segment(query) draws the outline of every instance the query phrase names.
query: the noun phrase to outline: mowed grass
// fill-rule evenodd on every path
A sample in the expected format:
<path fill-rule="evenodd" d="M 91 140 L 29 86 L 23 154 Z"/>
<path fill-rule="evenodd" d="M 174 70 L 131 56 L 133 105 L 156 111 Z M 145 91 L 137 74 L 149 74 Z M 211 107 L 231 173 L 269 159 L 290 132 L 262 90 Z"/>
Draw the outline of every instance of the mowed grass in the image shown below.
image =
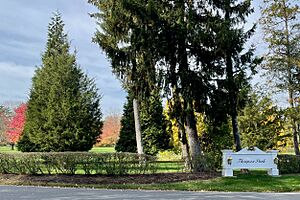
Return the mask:
<path fill-rule="evenodd" d="M 106 153 L 111 153 L 115 152 L 115 151 L 114 147 L 94 147 L 89 151 L 91 152 Z M 16 147 L 15 150 L 12 150 L 10 146 L 0 146 L 0 153 L 3 152 L 12 153 L 16 153 L 21 151 L 16 150 L 18 149 Z"/>
<path fill-rule="evenodd" d="M 0 153 L 3 152 L 11 153 L 18 152 L 16 149 L 16 147 L 13 151 L 12 148 L 9 146 L 0 146 Z"/>
<path fill-rule="evenodd" d="M 115 151 L 114 147 L 93 147 L 90 151 L 90 152 L 105 153 L 114 153 Z"/>
<path fill-rule="evenodd" d="M 238 192 L 285 192 L 300 191 L 300 175 L 287 175 L 280 177 L 271 177 L 267 175 L 257 174 L 252 173 L 247 175 L 241 174 L 236 177 L 232 178 L 227 178 L 221 177 L 213 179 L 202 181 L 194 181 L 179 183 L 167 184 L 161 185 L 155 188 L 168 189 L 182 190 L 203 191 L 201 190 L 210 191 L 215 191 Z"/>
<path fill-rule="evenodd" d="M 201 180 L 178 182 L 174 183 L 158 184 L 142 184 L 110 185 L 99 185 L 98 188 L 117 189 L 135 189 L 158 190 L 169 190 L 192 191 L 212 191 L 235 192 L 300 192 L 300 175 L 286 175 L 279 177 L 272 177 L 267 175 L 263 172 L 252 172 L 249 174 L 239 174 L 235 177 L 230 178 L 226 177 L 220 177 L 207 180 Z"/>
<path fill-rule="evenodd" d="M 70 187 L 77 187 L 109 189 L 133 189 L 156 190 L 167 190 L 190 191 L 211 191 L 234 192 L 300 192 L 300 175 L 284 175 L 280 177 L 270 177 L 264 173 L 257 171 L 259 172 L 252 172 L 249 174 L 238 174 L 236 177 L 228 178 L 223 177 L 213 178 L 206 180 L 199 180 L 179 182 L 172 183 L 158 184 L 99 184 L 63 183 L 59 183 L 54 181 L 42 182 L 34 182 L 26 181 L 18 179 L 11 181 L 4 179 L 0 179 L 0 185 L 28 185 L 47 186 Z M 93 176 L 90 176 L 92 181 Z M 114 179 L 114 176 L 110 177 Z M 122 177 L 126 179 L 126 176 Z"/>

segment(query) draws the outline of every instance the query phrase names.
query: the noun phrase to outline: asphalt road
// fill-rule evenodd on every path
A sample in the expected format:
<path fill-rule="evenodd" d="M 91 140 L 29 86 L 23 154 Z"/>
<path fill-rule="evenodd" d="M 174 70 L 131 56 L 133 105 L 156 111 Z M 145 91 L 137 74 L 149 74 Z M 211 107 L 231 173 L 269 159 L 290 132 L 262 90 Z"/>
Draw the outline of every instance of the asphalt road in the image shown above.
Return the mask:
<path fill-rule="evenodd" d="M 300 199 L 300 193 L 235 193 L 213 192 L 188 192 L 166 191 L 151 191 L 129 190 L 105 190 L 87 189 L 59 188 L 37 187 L 9 186 L 0 186 L 0 200 L 94 200 L 98 199 L 113 200 L 154 200 L 152 199 L 163 200 L 167 199 L 177 200 L 181 199 L 186 200 L 196 200 L 202 199 L 219 200 L 228 199 L 251 200 L 257 199 L 261 200 L 266 199 L 277 200 L 293 200 Z"/>

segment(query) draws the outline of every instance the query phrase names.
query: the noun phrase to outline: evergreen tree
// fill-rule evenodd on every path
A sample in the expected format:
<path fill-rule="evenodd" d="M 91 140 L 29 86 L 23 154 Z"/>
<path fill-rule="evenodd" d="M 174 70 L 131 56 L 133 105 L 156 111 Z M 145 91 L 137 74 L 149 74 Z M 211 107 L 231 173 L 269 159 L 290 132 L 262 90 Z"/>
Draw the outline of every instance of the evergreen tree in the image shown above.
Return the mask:
<path fill-rule="evenodd" d="M 67 36 L 64 32 L 64 24 L 61 18 L 60 14 L 55 14 L 51 22 L 48 27 L 48 38 L 45 52 L 42 56 L 42 66 L 37 69 L 32 81 L 32 87 L 28 104 L 25 127 L 21 138 L 18 147 L 21 151 L 89 151 L 95 143 L 101 129 L 102 125 L 101 119 L 102 115 L 100 108 L 100 100 L 95 83 L 85 75 L 77 64 L 75 55 L 70 53 Z"/>
<path fill-rule="evenodd" d="M 154 155 L 160 150 L 165 150 L 169 148 L 170 139 L 170 135 L 167 134 L 166 129 L 166 123 L 165 118 L 163 115 L 163 109 L 161 99 L 159 94 L 157 91 L 153 91 L 152 94 L 148 100 L 142 102 L 141 111 L 141 125 L 143 130 L 142 135 L 145 154 Z"/>
<path fill-rule="evenodd" d="M 166 131 L 165 119 L 162 113 L 163 110 L 160 97 L 158 93 L 154 93 L 147 101 L 143 101 L 141 107 L 141 120 L 142 136 L 143 146 L 145 153 L 151 155 L 155 155 L 160 150 L 165 150 L 169 148 L 169 143 L 170 137 Z M 136 140 L 134 127 L 133 106 L 132 102 L 133 100 L 133 95 L 130 91 L 127 97 L 127 101 L 124 105 L 123 115 L 121 120 L 121 124 L 120 137 L 115 147 L 116 151 L 127 152 L 137 152 L 136 144 Z"/>
<path fill-rule="evenodd" d="M 268 71 L 271 76 L 271 80 L 275 80 L 275 84 L 277 88 L 288 93 L 290 112 L 290 122 L 293 131 L 294 149 L 296 155 L 300 155 L 299 146 L 299 133 L 297 129 L 297 120 L 292 113 L 296 112 L 296 104 L 297 92 L 299 92 L 299 84 L 300 48 L 300 25 L 299 21 L 300 17 L 300 10 L 299 5 L 292 0 L 264 0 L 264 6 L 262 9 L 262 16 L 260 20 L 264 33 L 264 38 L 268 45 L 268 52 L 266 56 L 266 61 L 264 66 Z"/>
<path fill-rule="evenodd" d="M 252 45 L 249 49 L 245 49 L 245 45 L 249 39 L 254 33 L 255 29 L 255 25 L 245 32 L 244 25 L 246 22 L 246 18 L 254 11 L 251 7 L 251 0 L 238 1 L 236 0 L 212 0 L 212 9 L 211 13 L 215 16 L 215 22 L 213 27 L 215 38 L 215 42 L 216 48 L 214 49 L 217 62 L 223 70 L 226 77 L 224 87 L 227 92 L 229 111 L 231 117 L 234 140 L 235 147 L 237 151 L 241 150 L 241 144 L 240 135 L 238 127 L 238 107 L 240 94 L 244 86 L 247 85 L 248 79 L 246 70 L 252 70 L 253 73 L 255 68 L 262 60 L 257 58 L 253 57 L 255 48 Z"/>
<path fill-rule="evenodd" d="M 123 114 L 121 121 L 121 126 L 119 139 L 116 144 L 115 149 L 116 151 L 121 152 L 131 152 L 136 153 L 137 151 L 136 141 L 134 125 L 133 106 L 133 94 L 129 92 L 127 96 L 127 100 L 124 105 Z"/>
<path fill-rule="evenodd" d="M 161 66 L 166 73 L 164 79 L 166 85 L 165 92 L 168 96 L 170 89 L 167 87 L 172 87 L 171 91 L 178 99 L 182 98 L 184 102 L 180 102 L 176 113 L 183 113 L 182 118 L 180 121 L 182 137 L 185 142 L 184 146 L 187 146 L 187 139 L 191 148 L 184 148 L 190 150 L 190 154 L 195 165 L 194 170 L 198 170 L 197 164 L 198 158 L 201 154 L 200 144 L 196 128 L 196 122 L 194 114 L 194 99 L 201 97 L 201 101 L 205 101 L 207 91 L 204 91 L 206 80 L 202 79 L 203 75 L 194 69 L 202 69 L 197 58 L 195 60 L 195 52 L 201 52 L 207 48 L 201 48 L 202 44 L 199 44 L 199 40 L 193 40 L 201 35 L 202 19 L 197 9 L 200 2 L 194 4 L 193 1 L 179 0 L 175 1 L 157 0 L 136 0 L 114 1 L 89 0 L 89 2 L 99 8 L 100 12 L 92 15 L 99 23 L 101 30 L 96 33 L 94 39 L 107 54 L 111 60 L 113 71 L 125 81 L 130 82 L 137 96 L 144 98 L 149 98 L 149 93 L 154 90 L 158 82 L 157 71 L 156 67 Z M 196 46 L 200 48 L 193 48 Z"/>
<path fill-rule="evenodd" d="M 92 15 L 98 22 L 101 28 L 95 35 L 94 40 L 107 54 L 111 60 L 113 71 L 123 80 L 133 87 L 133 91 L 138 91 L 135 95 L 149 98 L 149 93 L 158 85 L 158 70 L 163 71 L 164 91 L 166 96 L 172 100 L 171 104 L 172 114 L 180 128 L 182 146 L 185 150 L 184 157 L 190 157 L 191 168 L 195 171 L 202 170 L 198 160 L 202 153 L 198 136 L 196 125 L 195 111 L 204 112 L 208 111 L 210 99 L 209 95 L 217 90 L 227 90 L 225 94 L 229 101 L 230 111 L 234 133 L 236 148 L 241 149 L 237 121 L 238 98 L 241 89 L 246 82 L 246 67 L 253 67 L 257 64 L 253 59 L 253 47 L 248 51 L 244 50 L 244 46 L 248 39 L 254 33 L 254 27 L 245 33 L 242 26 L 245 22 L 245 18 L 253 11 L 250 7 L 250 0 L 240 2 L 236 0 L 213 0 L 209 1 L 199 0 L 128 0 L 120 1 L 110 0 L 106 1 L 96 0 L 88 0 L 101 11 Z M 216 82 L 223 78 L 222 89 Z"/>
<path fill-rule="evenodd" d="M 150 4 L 146 4 L 142 1 L 118 1 L 110 0 L 106 1 L 90 0 L 89 2 L 99 8 L 100 12 L 92 15 L 99 23 L 101 30 L 97 31 L 94 36 L 93 41 L 97 43 L 104 50 L 111 61 L 112 69 L 116 76 L 122 80 L 123 86 L 125 89 L 133 93 L 134 97 L 133 101 L 137 143 L 137 147 L 138 153 L 143 153 L 143 148 L 140 138 L 142 138 L 141 134 L 144 130 L 141 129 L 140 116 L 139 118 L 140 111 L 138 107 L 142 109 L 142 105 L 151 97 L 151 91 L 155 90 L 159 87 L 158 78 L 156 72 L 156 64 L 159 58 L 155 57 L 155 51 L 152 46 L 153 35 L 155 21 L 148 16 L 152 13 L 152 9 L 155 5 L 153 0 L 148 2 Z M 140 17 L 142 13 L 147 13 L 142 18 Z M 135 13 L 138 17 L 134 17 Z"/>

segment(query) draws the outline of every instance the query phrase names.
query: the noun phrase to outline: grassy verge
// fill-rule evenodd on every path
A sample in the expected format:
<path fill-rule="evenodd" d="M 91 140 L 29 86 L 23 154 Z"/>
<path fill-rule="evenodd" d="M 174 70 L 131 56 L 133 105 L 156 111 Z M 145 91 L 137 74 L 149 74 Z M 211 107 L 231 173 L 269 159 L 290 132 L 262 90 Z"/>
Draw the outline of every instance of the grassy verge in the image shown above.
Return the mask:
<path fill-rule="evenodd" d="M 179 182 L 175 183 L 159 184 L 127 184 L 97 185 L 92 186 L 96 188 L 117 189 L 134 189 L 157 190 L 169 190 L 192 191 L 213 191 L 236 192 L 300 192 L 300 175 L 287 175 L 279 177 L 272 177 L 265 175 L 255 175 L 239 175 L 233 178 L 226 178 L 220 177 L 212 179 L 206 180 L 200 180 Z M 85 187 L 89 187 L 87 184 Z"/>
<path fill-rule="evenodd" d="M 19 151 L 16 150 L 16 147 L 15 150 L 12 150 L 10 146 L 0 146 L 0 152 L 14 153 Z"/>
<path fill-rule="evenodd" d="M 49 186 L 72 187 L 87 187 L 91 188 L 114 189 L 135 189 L 158 190 L 172 190 L 195 191 L 215 191 L 238 192 L 300 192 L 300 175 L 286 175 L 279 177 L 272 177 L 268 176 L 263 172 L 251 172 L 251 174 L 238 174 L 237 177 L 231 178 L 225 178 L 221 177 L 204 180 L 199 180 L 179 182 L 172 183 L 156 184 L 155 183 L 151 184 L 107 184 L 93 184 L 93 177 L 89 177 L 91 180 L 91 184 L 69 183 L 59 183 L 51 181 L 41 182 L 20 181 L 20 179 L 13 180 L 4 179 L 0 179 L 0 185 L 30 185 Z M 110 177 L 113 179 L 115 177 Z"/>
<path fill-rule="evenodd" d="M 280 177 L 270 177 L 266 175 L 261 176 L 255 175 L 239 175 L 235 178 L 221 178 L 221 177 L 213 179 L 200 181 L 192 181 L 177 183 L 163 184 L 155 185 L 157 184 L 142 186 L 139 188 L 148 189 L 176 190 L 199 191 L 214 191 L 237 192 L 291 192 L 300 191 L 300 175 L 287 175 Z M 115 185 L 111 188 L 116 187 Z"/>
<path fill-rule="evenodd" d="M 94 147 L 89 151 L 91 152 L 106 153 L 114 153 L 115 151 L 114 147 Z"/>

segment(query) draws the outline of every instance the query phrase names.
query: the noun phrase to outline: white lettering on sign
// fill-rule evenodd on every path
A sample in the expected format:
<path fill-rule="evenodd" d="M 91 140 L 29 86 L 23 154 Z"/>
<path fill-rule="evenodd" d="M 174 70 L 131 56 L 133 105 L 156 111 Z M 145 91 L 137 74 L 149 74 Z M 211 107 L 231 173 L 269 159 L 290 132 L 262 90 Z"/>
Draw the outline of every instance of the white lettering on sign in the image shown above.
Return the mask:
<path fill-rule="evenodd" d="M 252 147 L 250 148 L 245 148 L 238 152 L 234 152 L 230 150 L 223 150 L 223 163 L 222 161 L 223 166 L 222 175 L 225 176 L 233 176 L 233 169 L 268 169 L 268 174 L 274 176 L 278 176 L 279 172 L 277 166 L 277 162 L 278 160 L 277 155 L 277 151 L 275 150 L 264 152 L 259 149 L 256 147 Z"/>

